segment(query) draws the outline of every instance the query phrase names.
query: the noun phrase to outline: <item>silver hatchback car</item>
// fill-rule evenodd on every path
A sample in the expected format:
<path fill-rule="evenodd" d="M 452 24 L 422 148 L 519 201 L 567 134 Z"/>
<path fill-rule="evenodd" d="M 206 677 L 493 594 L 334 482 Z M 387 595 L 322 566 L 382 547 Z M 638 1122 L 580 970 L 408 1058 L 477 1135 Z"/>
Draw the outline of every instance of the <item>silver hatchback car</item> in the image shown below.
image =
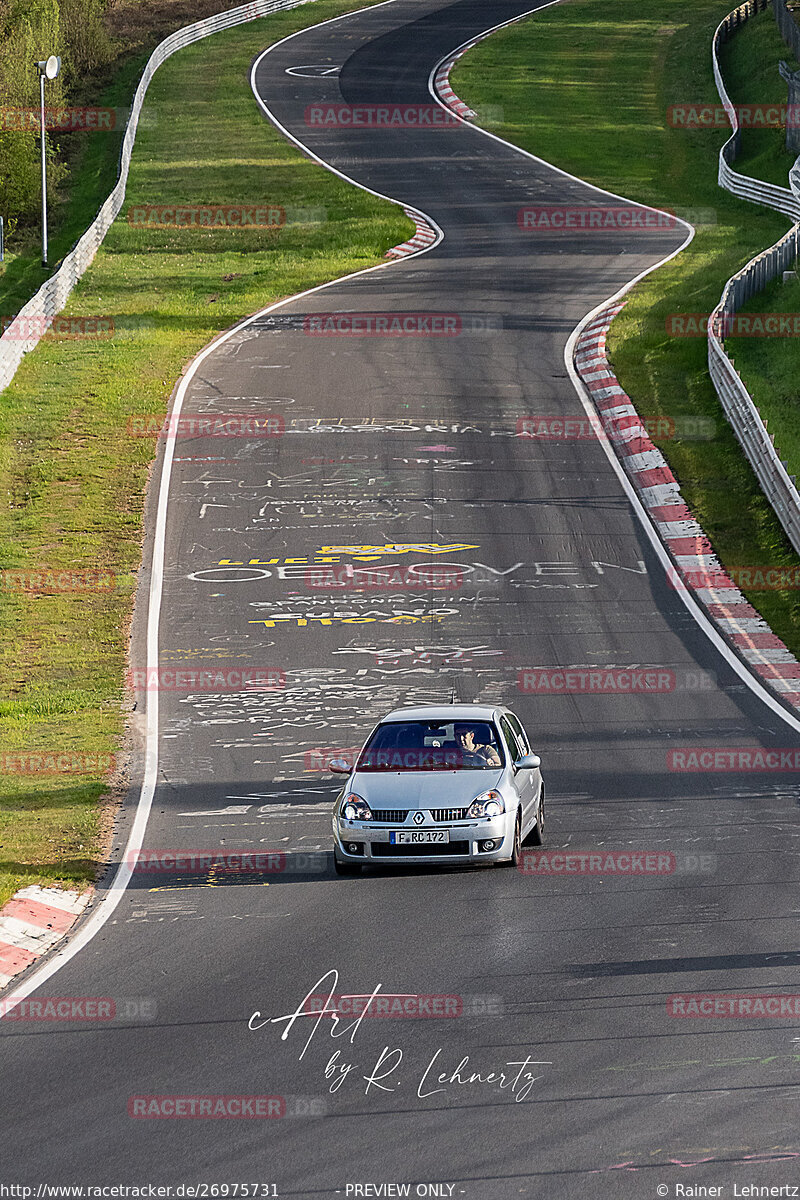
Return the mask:
<path fill-rule="evenodd" d="M 491 862 L 518 864 L 523 843 L 543 844 L 545 793 L 539 761 L 519 720 L 508 708 L 467 704 L 446 704 L 437 706 L 399 709 L 388 714 L 372 731 L 354 765 L 343 759 L 331 760 L 330 771 L 348 776 L 333 811 L 334 862 L 337 874 L 357 874 L 366 863 L 401 864 Z"/>

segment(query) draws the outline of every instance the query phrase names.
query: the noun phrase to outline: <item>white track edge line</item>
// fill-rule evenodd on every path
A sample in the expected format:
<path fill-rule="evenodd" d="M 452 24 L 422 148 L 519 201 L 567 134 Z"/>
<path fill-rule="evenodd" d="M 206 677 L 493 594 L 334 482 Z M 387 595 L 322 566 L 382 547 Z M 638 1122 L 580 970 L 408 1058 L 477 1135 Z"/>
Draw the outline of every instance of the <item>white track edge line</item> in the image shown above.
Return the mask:
<path fill-rule="evenodd" d="M 134 819 L 123 856 L 108 890 L 98 902 L 97 906 L 72 938 L 7 996 L 2 997 L 0 1020 L 72 959 L 94 937 L 113 914 L 132 877 L 131 860 L 141 848 L 156 788 L 158 765 L 158 691 L 148 695 L 146 726 L 145 773 Z M 265 55 L 292 38 L 368 10 L 357 9 L 297 31 L 264 50 L 253 65 L 251 72 L 251 87 L 257 102 L 277 127 L 321 165 L 348 182 L 382 199 L 399 204 L 420 215 L 437 234 L 436 240 L 417 253 L 359 270 L 315 286 L 270 305 L 243 319 L 209 343 L 192 361 L 187 372 L 179 382 L 171 417 L 179 416 L 189 383 L 205 358 L 231 337 L 266 314 L 295 301 L 348 280 L 377 271 L 393 268 L 434 248 L 444 239 L 444 233 L 433 219 L 411 205 L 374 191 L 350 178 L 315 155 L 277 121 L 255 91 L 254 72 Z M 147 670 L 158 670 L 159 661 L 158 642 L 164 568 L 168 495 L 174 451 L 174 439 L 167 439 L 160 479 L 147 616 Z M 371 10 L 399 1 L 383 0 Z"/>
<path fill-rule="evenodd" d="M 688 611 L 710 642 L 749 689 L 794 731 L 800 733 L 800 719 L 793 716 L 739 658 L 680 578 L 675 577 L 674 587 Z M 682 218 L 674 217 L 689 231 L 686 239 L 677 249 L 636 276 L 585 315 L 570 335 L 564 350 L 564 361 L 576 392 L 588 417 L 597 416 L 597 410 L 573 362 L 574 350 L 582 333 L 597 315 L 605 311 L 650 273 L 659 269 L 684 250 L 691 242 L 696 231 L 693 226 Z M 675 570 L 664 544 L 607 436 L 603 433 L 598 439 L 665 571 Z M 463 124 L 572 180 L 579 182 L 594 190 L 659 213 L 665 211 L 587 182 L 555 165 L 456 115 Z M 477 37 L 469 40 L 439 60 L 429 76 L 429 92 L 437 103 L 451 111 L 437 94 L 435 83 L 436 72 L 448 59 L 501 29 L 553 6 L 562 0 L 549 0 L 549 2 L 489 29 Z"/>
<path fill-rule="evenodd" d="M 522 13 L 517 16 L 492 27 L 463 43 L 459 47 L 440 58 L 430 73 L 428 83 L 429 93 L 438 104 L 453 114 L 460 123 L 538 163 L 559 174 L 597 192 L 622 200 L 639 208 L 659 213 L 666 211 L 640 201 L 634 201 L 610 190 L 591 183 L 506 140 L 474 123 L 462 117 L 442 101 L 436 90 L 435 81 L 436 72 L 448 59 L 464 50 L 471 48 L 492 34 L 513 24 L 539 13 L 564 0 L 548 0 L 546 3 Z M 669 214 L 676 221 L 685 226 L 692 233 L 675 253 L 679 252 L 688 245 L 695 233 L 694 227 L 682 218 Z M 675 255 L 671 254 L 650 270 L 654 270 Z"/>
<path fill-rule="evenodd" d="M 299 147 L 316 162 L 338 177 L 361 190 L 394 204 L 399 204 L 410 213 L 420 217 L 434 232 L 436 239 L 418 253 L 423 254 L 436 247 L 444 240 L 445 234 L 439 225 L 424 211 L 409 203 L 377 191 L 347 175 L 319 156 L 282 124 L 256 90 L 255 76 L 259 65 L 266 56 L 296 37 L 361 13 L 375 10 L 397 2 L 399 0 L 381 0 L 381 3 L 349 12 L 297 31 L 270 45 L 260 54 L 251 67 L 250 78 L 251 89 L 258 104 L 269 119 L 287 139 Z M 380 269 L 396 264 L 386 263 L 366 270 Z M 351 278 L 366 272 L 360 271 L 341 278 Z"/>
<path fill-rule="evenodd" d="M 154 792 L 158 750 L 157 702 L 148 706 L 147 735 L 147 768 L 135 819 L 124 856 L 107 895 L 70 942 L 30 976 L 14 993 L 4 998 L 2 1017 L 61 968 L 94 936 L 113 913 L 132 875 L 128 857 L 142 846 L 134 844 L 134 834 L 144 834 Z M 752 691 L 791 727 L 800 733 L 800 721 L 795 720 L 758 682 L 736 656 L 678 578 L 676 590 L 701 629 Z M 403 260 L 395 260 L 352 273 L 294 295 L 249 316 L 217 338 L 198 355 L 179 385 L 172 416 L 179 413 L 187 386 L 197 367 L 213 349 L 256 319 L 284 305 L 344 281 L 396 265 Z M 587 415 L 595 415 L 595 409 L 587 397 L 572 360 L 572 350 L 585 324 L 635 285 L 642 278 L 670 261 L 690 243 L 696 230 L 681 218 L 676 218 L 690 231 L 684 243 L 668 256 L 654 264 L 588 313 L 573 331 L 565 348 L 565 364 Z M 251 85 L 255 98 L 274 125 L 323 167 L 356 187 L 394 203 L 404 203 L 355 181 L 315 154 L 281 125 L 255 90 L 253 73 L 267 53 L 295 37 L 367 10 L 358 9 L 295 32 L 264 50 L 251 68 Z M 155 620 L 160 614 L 165 522 L 159 526 L 162 510 L 166 516 L 165 482 L 169 483 L 172 455 L 167 444 L 161 478 L 148 613 L 148 670 L 152 638 L 151 615 L 154 611 L 155 579 L 158 565 L 158 601 Z M 672 567 L 665 548 L 606 438 L 599 439 L 661 563 L 668 569 Z M 566 171 L 454 114 L 459 121 L 513 150 L 593 190 L 657 212 L 663 211 L 584 181 Z M 562 1 L 551 1 L 485 31 L 475 41 Z M 413 257 L 426 253 L 444 240 L 444 231 L 429 217 L 408 203 L 409 210 L 419 212 L 437 232 L 437 240 Z M 151 706 L 156 712 L 155 764 L 151 764 Z M 435 66 L 429 78 L 429 90 L 437 103 L 444 107 L 431 82 L 439 65 L 452 55 L 452 51 Z M 161 543 L 161 564 L 155 564 L 156 542 Z M 372 10 L 398 1 L 383 0 Z M 155 633 L 156 651 L 158 629 Z"/>
<path fill-rule="evenodd" d="M 666 573 L 672 571 L 672 585 L 690 614 L 715 648 L 739 677 L 762 702 L 796 732 L 800 733 L 800 721 L 791 715 L 747 667 L 736 654 L 677 574 L 664 544 L 631 481 L 625 473 L 623 465 L 606 437 L 601 437 L 601 442 L 605 453 L 637 515 L 651 544 Z M 588 392 L 572 361 L 573 348 L 580 336 L 584 322 L 582 321 L 571 334 L 564 351 L 564 361 L 576 392 L 588 416 L 595 415 L 596 410 Z M 660 263 L 643 273 L 644 275 L 664 264 Z M 626 289 L 638 280 L 626 285 Z"/>

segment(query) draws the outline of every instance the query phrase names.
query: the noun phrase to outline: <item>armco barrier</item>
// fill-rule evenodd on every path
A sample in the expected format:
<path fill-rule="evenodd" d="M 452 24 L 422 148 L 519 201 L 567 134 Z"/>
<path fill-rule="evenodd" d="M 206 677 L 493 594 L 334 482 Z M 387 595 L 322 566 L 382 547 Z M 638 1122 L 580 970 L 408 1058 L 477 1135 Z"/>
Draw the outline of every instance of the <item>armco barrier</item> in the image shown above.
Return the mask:
<path fill-rule="evenodd" d="M 800 200 L 800 158 L 798 158 L 791 170 L 789 176 L 790 186 L 794 195 Z"/>
<path fill-rule="evenodd" d="M 716 86 L 732 127 L 733 132 L 720 151 L 718 178 L 719 185 L 737 196 L 782 212 L 796 222 L 800 219 L 800 202 L 789 189 L 770 184 L 734 171 L 730 166 L 739 152 L 740 132 L 738 118 L 723 81 L 718 59 L 718 52 L 721 45 L 732 33 L 751 16 L 767 7 L 767 0 L 748 0 L 725 17 L 716 30 L 713 39 L 713 67 Z"/>
<path fill-rule="evenodd" d="M 123 141 L 118 181 L 91 224 L 62 262 L 59 268 L 17 314 L 20 325 L 13 321 L 0 339 L 0 391 L 7 387 L 15 373 L 23 356 L 37 344 L 47 323 L 61 311 L 77 282 L 91 263 L 101 242 L 123 206 L 130 162 L 140 114 L 149 84 L 159 66 L 176 51 L 215 33 L 274 13 L 310 3 L 314 0 L 254 0 L 248 4 L 186 26 L 164 39 L 155 49 L 149 59 L 137 87 Z M 16 335 L 18 329 L 24 328 L 26 322 L 32 336 L 23 338 Z"/>
<path fill-rule="evenodd" d="M 800 28 L 792 15 L 787 8 L 786 0 L 772 0 L 775 18 L 784 41 L 791 47 L 795 59 L 800 63 Z"/>
<path fill-rule="evenodd" d="M 724 347 L 724 330 L 729 327 L 727 320 L 782 271 L 794 266 L 800 246 L 800 157 L 788 177 L 792 188 L 786 189 L 737 173 L 731 166 L 739 150 L 740 132 L 737 114 L 724 85 L 718 61 L 719 48 L 729 35 L 753 14 L 766 8 L 768 0 L 749 0 L 730 13 L 718 26 L 713 39 L 713 69 L 718 92 L 728 115 L 733 132 L 720 151 L 718 181 L 720 186 L 740 197 L 779 211 L 795 222 L 791 230 L 773 246 L 758 255 L 727 282 L 719 303 L 710 316 L 708 324 L 708 359 L 710 375 L 724 410 L 741 446 L 794 549 L 800 553 L 800 495 L 777 451 L 760 414 Z"/>

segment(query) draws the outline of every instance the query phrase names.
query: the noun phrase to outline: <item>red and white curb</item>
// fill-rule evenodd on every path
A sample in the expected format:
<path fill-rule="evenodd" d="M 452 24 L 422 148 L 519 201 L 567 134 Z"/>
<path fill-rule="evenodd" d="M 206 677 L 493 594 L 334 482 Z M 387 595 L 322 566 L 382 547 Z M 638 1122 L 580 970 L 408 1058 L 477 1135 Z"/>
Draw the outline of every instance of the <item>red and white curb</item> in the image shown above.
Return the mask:
<path fill-rule="evenodd" d="M 0 911 L 0 989 L 5 986 L 63 938 L 87 906 L 92 892 L 80 893 L 30 885 L 16 893 Z"/>
<path fill-rule="evenodd" d="M 452 111 L 465 120 L 473 118 L 478 114 L 455 94 L 449 81 L 449 74 L 458 59 L 481 39 L 476 39 L 461 48 L 437 68 L 434 78 L 434 86 L 436 93 L 444 104 Z"/>
<path fill-rule="evenodd" d="M 800 711 L 800 663 L 738 589 L 714 555 L 710 541 L 684 501 L 679 486 L 660 450 L 653 444 L 631 400 L 619 384 L 606 358 L 606 335 L 612 319 L 623 309 L 624 302 L 617 302 L 603 309 L 582 332 L 575 347 L 575 366 L 598 411 L 601 422 L 656 529 L 675 563 L 675 573 L 701 604 L 719 633 L 769 688 L 791 707 Z"/>
<path fill-rule="evenodd" d="M 449 75 L 455 64 L 466 52 L 482 42 L 491 34 L 523 20 L 550 5 L 544 5 L 492 27 L 459 47 L 437 66 L 431 80 L 433 90 L 444 105 L 465 121 L 474 118 L 479 115 L 457 96 L 449 82 Z"/>
<path fill-rule="evenodd" d="M 410 209 L 404 208 L 405 214 L 415 222 L 416 231 L 412 238 L 401 244 L 392 248 L 386 252 L 385 257 L 401 258 L 419 251 L 432 245 L 437 239 L 437 232 L 425 221 L 421 215 Z"/>

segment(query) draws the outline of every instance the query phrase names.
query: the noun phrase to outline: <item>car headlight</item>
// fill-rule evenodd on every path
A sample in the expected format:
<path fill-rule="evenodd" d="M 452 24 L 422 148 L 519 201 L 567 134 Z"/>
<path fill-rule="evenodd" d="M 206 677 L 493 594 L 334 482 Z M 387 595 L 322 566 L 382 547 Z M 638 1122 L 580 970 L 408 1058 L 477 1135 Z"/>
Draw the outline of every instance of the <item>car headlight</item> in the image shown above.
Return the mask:
<path fill-rule="evenodd" d="M 341 814 L 348 820 L 372 820 L 372 814 L 368 804 L 363 798 L 354 793 L 348 793 L 344 798 L 341 808 Z"/>
<path fill-rule="evenodd" d="M 480 818 L 494 818 L 506 811 L 505 803 L 501 794 L 495 790 L 489 790 L 479 795 L 471 804 L 467 810 L 466 816 L 471 819 Z"/>

